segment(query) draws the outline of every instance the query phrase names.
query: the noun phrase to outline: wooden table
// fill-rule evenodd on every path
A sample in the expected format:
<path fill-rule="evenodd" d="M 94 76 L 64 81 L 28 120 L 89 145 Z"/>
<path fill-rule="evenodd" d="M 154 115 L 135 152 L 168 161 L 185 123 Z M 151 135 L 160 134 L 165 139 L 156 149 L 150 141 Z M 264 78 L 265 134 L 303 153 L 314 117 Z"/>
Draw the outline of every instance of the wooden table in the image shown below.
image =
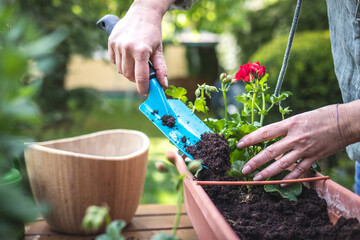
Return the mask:
<path fill-rule="evenodd" d="M 171 232 L 175 217 L 176 209 L 176 205 L 168 205 L 150 204 L 148 205 L 140 205 L 137 210 L 136 213 L 131 222 L 124 230 L 122 234 L 127 240 L 150 239 L 155 234 L 161 232 L 161 231 L 169 235 Z M 97 236 L 93 235 L 82 236 L 62 234 L 52 231 L 43 219 L 40 218 L 38 221 L 27 224 L 25 230 L 25 235 L 24 240 L 66 240 L 70 239 L 79 240 L 88 240 L 93 239 Z M 184 240 L 193 240 L 197 239 L 196 234 L 192 226 L 184 205 L 177 233 L 177 237 Z"/>

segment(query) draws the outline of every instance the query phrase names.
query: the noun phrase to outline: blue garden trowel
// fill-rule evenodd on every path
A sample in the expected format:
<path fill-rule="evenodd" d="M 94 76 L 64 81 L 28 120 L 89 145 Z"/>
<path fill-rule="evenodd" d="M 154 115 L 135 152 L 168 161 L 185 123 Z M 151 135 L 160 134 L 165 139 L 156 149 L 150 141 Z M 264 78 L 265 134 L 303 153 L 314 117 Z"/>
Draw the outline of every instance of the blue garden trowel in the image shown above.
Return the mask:
<path fill-rule="evenodd" d="M 212 132 L 194 113 L 190 111 L 188 107 L 179 100 L 175 99 L 167 99 L 162 88 L 158 82 L 156 77 L 156 73 L 149 61 L 149 73 L 150 77 L 149 88 L 149 94 L 147 100 L 138 107 L 142 113 L 157 126 L 160 130 L 177 148 L 191 159 L 194 158 L 186 151 L 186 147 L 195 145 L 200 139 L 202 134 L 208 132 Z M 97 26 L 101 29 L 105 31 L 108 36 L 110 35 L 114 26 L 120 19 L 114 15 L 106 15 L 97 22 Z M 165 115 L 171 115 L 175 120 L 175 125 L 172 127 L 165 125 L 161 118 Z"/>

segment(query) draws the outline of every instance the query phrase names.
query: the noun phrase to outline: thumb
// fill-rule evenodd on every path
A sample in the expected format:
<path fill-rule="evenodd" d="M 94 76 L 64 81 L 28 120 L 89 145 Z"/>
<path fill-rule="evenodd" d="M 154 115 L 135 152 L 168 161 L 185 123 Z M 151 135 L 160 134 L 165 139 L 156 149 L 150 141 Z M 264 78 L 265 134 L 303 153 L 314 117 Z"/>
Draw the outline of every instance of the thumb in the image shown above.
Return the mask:
<path fill-rule="evenodd" d="M 164 57 L 161 50 L 157 50 L 153 55 L 152 54 L 151 61 L 156 72 L 156 75 L 159 83 L 163 86 L 168 87 L 167 73 L 167 69 Z"/>

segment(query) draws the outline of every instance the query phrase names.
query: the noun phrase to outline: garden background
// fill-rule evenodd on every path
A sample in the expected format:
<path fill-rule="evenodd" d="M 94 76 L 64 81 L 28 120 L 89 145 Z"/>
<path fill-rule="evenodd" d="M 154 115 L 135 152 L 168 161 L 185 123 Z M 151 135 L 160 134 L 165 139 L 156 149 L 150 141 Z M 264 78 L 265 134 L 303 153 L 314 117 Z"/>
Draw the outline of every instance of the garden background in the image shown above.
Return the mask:
<path fill-rule="evenodd" d="M 7 214 L 0 216 L 0 234 L 11 234 L 11 225 L 28 218 L 36 212 L 26 177 L 26 169 L 22 155 L 24 142 L 49 140 L 80 135 L 107 129 L 133 129 L 141 131 L 148 135 L 151 142 L 145 187 L 141 203 L 176 203 L 176 193 L 170 176 L 156 171 L 154 163 L 165 159 L 165 152 L 173 148 L 169 142 L 151 122 L 139 112 L 138 107 L 146 98 L 137 94 L 134 84 L 117 74 L 115 67 L 107 61 L 107 39 L 104 33 L 96 28 L 95 23 L 102 16 L 110 13 L 123 17 L 133 1 L 129 0 L 99 0 L 83 1 L 79 0 L 59 1 L 29 0 L 9 1 L 5 0 L 0 3 L 0 170 L 1 177 L 11 165 L 19 168 L 24 177 L 22 193 L 9 191 L 0 187 L 0 212 L 7 208 Z M 234 74 L 240 65 L 249 61 L 260 61 L 270 75 L 269 84 L 274 88 L 281 65 L 296 2 L 287 0 L 205 0 L 196 2 L 190 11 L 175 10 L 166 14 L 163 21 L 164 52 L 168 67 L 170 84 L 187 88 L 189 98 L 194 97 L 194 90 L 200 83 L 217 84 L 220 72 Z M 342 101 L 333 67 L 328 28 L 326 1 L 304 1 L 288 67 L 282 89 L 293 93 L 287 103 L 293 111 L 291 115 Z M 344 151 L 320 161 L 322 173 L 353 191 L 354 162 L 349 160 Z M 210 102 L 214 110 L 213 117 L 222 112 L 221 96 L 214 94 Z M 231 101 L 229 111 L 236 111 L 240 107 L 236 101 Z M 243 90 L 240 86 L 229 92 L 230 96 L 238 94 Z M 277 115 L 270 115 L 270 121 L 280 120 Z M 19 197 L 24 193 L 27 197 Z"/>

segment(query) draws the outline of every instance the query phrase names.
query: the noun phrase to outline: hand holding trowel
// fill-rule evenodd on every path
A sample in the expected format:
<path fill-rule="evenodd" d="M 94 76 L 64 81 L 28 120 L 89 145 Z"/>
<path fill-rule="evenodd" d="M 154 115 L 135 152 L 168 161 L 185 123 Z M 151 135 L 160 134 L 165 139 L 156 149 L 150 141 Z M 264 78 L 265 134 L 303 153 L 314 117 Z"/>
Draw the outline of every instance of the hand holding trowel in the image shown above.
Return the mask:
<path fill-rule="evenodd" d="M 149 94 L 147 100 L 138 107 L 142 113 L 151 120 L 170 141 L 173 144 L 182 152 L 190 158 L 193 159 L 192 155 L 186 151 L 186 147 L 195 145 L 200 139 L 202 134 L 208 132 L 212 132 L 197 116 L 188 109 L 188 107 L 179 100 L 175 99 L 167 99 L 162 88 L 158 82 L 156 77 L 156 73 L 149 61 Z M 109 37 L 115 25 L 120 19 L 114 15 L 106 15 L 97 22 L 97 26 L 106 32 Z"/>

